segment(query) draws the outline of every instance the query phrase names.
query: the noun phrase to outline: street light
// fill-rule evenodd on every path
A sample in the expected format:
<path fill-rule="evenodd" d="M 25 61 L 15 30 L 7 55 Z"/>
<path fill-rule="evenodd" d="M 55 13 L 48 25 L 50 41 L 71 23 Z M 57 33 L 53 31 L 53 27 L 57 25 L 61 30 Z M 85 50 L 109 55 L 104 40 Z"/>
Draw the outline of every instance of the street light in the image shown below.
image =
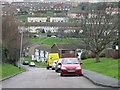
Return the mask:
<path fill-rule="evenodd" d="M 20 66 L 22 57 L 22 49 L 23 37 L 23 31 L 24 27 L 21 27 L 20 30 L 21 41 L 20 44 L 20 57 L 19 64 L 19 68 L 20 70 Z"/>

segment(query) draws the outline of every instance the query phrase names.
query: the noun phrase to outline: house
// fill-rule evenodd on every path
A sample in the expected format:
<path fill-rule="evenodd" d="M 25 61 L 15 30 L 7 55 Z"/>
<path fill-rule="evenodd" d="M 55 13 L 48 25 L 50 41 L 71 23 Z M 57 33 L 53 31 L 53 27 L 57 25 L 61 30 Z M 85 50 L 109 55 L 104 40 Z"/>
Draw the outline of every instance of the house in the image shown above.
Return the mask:
<path fill-rule="evenodd" d="M 34 56 L 37 61 L 40 62 L 44 62 L 47 58 L 50 51 L 51 53 L 51 47 L 47 45 L 41 45 L 43 44 L 39 45 L 39 46 L 35 48 L 34 52 Z"/>
<path fill-rule="evenodd" d="M 68 22 L 69 20 L 69 18 L 67 17 L 60 16 L 62 17 L 53 16 L 55 17 L 50 17 L 50 22 Z"/>
<path fill-rule="evenodd" d="M 32 16 L 28 17 L 27 21 L 30 22 L 47 22 L 47 17 L 41 17 L 35 16 Z"/>
<path fill-rule="evenodd" d="M 81 43 L 82 44 L 75 43 L 77 44 L 73 43 L 70 44 L 68 43 L 64 44 L 54 44 L 51 48 L 51 52 L 56 53 L 58 53 L 60 57 L 60 58 L 71 57 L 78 57 L 78 53 L 81 53 L 81 50 L 85 49 L 85 45 Z"/>
<path fill-rule="evenodd" d="M 120 13 L 120 8 L 116 8 L 118 7 L 114 8 L 108 7 L 110 8 L 106 8 L 106 12 L 107 14 L 116 15 Z"/>
<path fill-rule="evenodd" d="M 86 14 L 85 11 L 81 10 L 78 8 L 73 8 L 69 11 L 68 12 L 68 16 L 71 18 L 84 19 Z"/>
<path fill-rule="evenodd" d="M 27 23 L 26 24 L 26 28 L 29 32 L 34 33 L 40 32 L 38 31 L 40 30 L 44 30 L 45 32 L 46 33 L 50 31 L 50 32 L 55 33 L 53 32 L 58 32 L 60 30 L 65 30 L 65 31 L 65 32 L 69 32 L 70 31 L 66 31 L 67 30 L 73 31 L 80 28 L 80 23 L 76 23 L 62 22 L 38 22 L 40 23 L 36 22 L 36 23 L 29 22 Z"/>
<path fill-rule="evenodd" d="M 54 11 L 67 11 L 71 9 L 71 5 L 70 4 L 58 3 L 56 5 L 55 3 L 52 7 Z"/>

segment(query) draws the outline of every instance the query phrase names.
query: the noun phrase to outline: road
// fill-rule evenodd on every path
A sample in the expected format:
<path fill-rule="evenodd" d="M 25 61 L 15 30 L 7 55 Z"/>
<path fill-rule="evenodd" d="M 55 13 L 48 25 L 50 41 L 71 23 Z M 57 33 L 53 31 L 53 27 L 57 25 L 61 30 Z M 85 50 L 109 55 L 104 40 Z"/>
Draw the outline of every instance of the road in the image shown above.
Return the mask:
<path fill-rule="evenodd" d="M 27 65 L 27 71 L 20 74 L 16 76 L 6 80 L 2 82 L 3 88 L 102 88 L 101 86 L 97 86 L 93 84 L 93 83 L 82 76 L 70 76 L 60 77 L 60 74 L 55 72 L 56 71 L 50 70 L 46 70 L 46 68 L 29 67 Z"/>

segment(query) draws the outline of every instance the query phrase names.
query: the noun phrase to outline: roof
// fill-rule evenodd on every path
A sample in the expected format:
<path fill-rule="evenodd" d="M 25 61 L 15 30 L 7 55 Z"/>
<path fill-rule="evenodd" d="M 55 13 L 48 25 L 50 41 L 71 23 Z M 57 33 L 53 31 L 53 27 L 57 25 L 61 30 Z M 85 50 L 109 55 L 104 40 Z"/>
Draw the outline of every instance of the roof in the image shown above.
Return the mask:
<path fill-rule="evenodd" d="M 40 46 L 36 47 L 36 49 L 40 49 L 41 50 L 50 52 L 51 50 L 51 46 L 47 45 L 42 44 L 44 45 L 41 44 Z"/>
<path fill-rule="evenodd" d="M 72 9 L 67 12 L 70 13 L 84 13 L 86 12 L 82 10 L 79 8 L 70 8 Z"/>
<path fill-rule="evenodd" d="M 59 50 L 72 50 L 81 49 L 85 49 L 85 45 L 83 43 L 77 44 L 79 43 L 63 43 L 61 44 L 55 44 L 50 48 L 52 48 L 56 45 Z"/>

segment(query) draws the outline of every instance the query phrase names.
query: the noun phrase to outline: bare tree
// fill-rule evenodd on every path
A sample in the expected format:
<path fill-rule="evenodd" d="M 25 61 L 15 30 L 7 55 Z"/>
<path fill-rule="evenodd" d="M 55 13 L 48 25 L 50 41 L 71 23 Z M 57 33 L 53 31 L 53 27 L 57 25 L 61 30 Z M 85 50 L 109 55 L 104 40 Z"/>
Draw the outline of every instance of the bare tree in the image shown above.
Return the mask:
<path fill-rule="evenodd" d="M 19 23 L 15 20 L 14 20 L 12 16 L 4 16 L 2 19 L 2 34 L 3 46 L 6 50 L 7 48 L 8 53 L 7 51 L 7 62 L 15 65 L 17 60 L 19 60 L 19 56 L 20 44 L 20 35 L 18 29 L 18 27 Z"/>
<path fill-rule="evenodd" d="M 100 62 L 99 58 L 99 54 L 107 47 L 105 46 L 109 44 L 109 43 L 114 41 L 115 39 L 116 41 L 118 30 L 117 26 L 118 24 L 118 20 L 117 15 L 113 15 L 109 12 L 110 13 L 106 13 L 105 8 L 101 10 L 96 10 L 96 8 L 95 8 L 90 9 L 89 7 L 88 15 L 87 15 L 85 20 L 82 22 L 81 26 L 83 30 L 83 32 L 80 36 L 83 40 L 85 43 L 87 47 L 87 49 L 91 50 L 92 52 L 96 54 L 96 62 Z"/>

